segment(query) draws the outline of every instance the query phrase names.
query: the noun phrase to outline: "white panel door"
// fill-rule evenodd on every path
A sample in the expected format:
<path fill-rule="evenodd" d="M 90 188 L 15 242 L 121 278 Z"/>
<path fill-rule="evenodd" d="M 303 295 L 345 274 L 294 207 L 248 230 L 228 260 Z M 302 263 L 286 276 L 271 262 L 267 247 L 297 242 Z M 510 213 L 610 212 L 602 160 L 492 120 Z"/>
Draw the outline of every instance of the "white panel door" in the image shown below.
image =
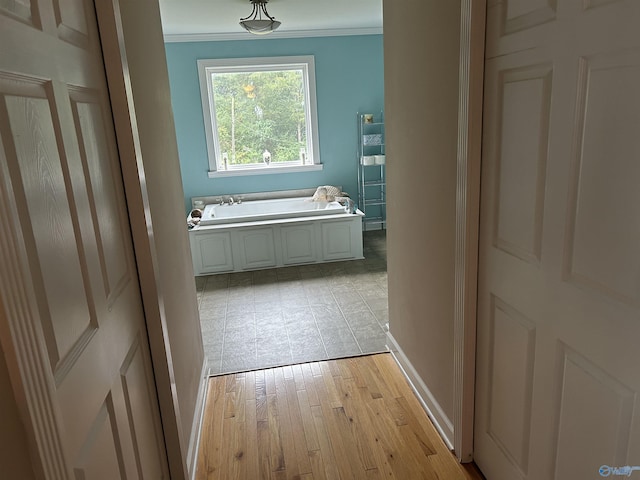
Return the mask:
<path fill-rule="evenodd" d="M 0 321 L 4 351 L 16 352 L 26 398 L 20 399 L 31 418 L 45 478 L 108 479 L 168 479 L 164 447 L 125 200 L 93 4 L 82 0 L 0 1 L 0 250 Z"/>
<path fill-rule="evenodd" d="M 636 0 L 497 0 L 489 2 L 485 83 L 479 282 L 475 446 L 475 460 L 489 480 L 601 479 L 599 468 L 613 476 L 615 467 L 640 466 L 640 176 L 640 2 Z"/>

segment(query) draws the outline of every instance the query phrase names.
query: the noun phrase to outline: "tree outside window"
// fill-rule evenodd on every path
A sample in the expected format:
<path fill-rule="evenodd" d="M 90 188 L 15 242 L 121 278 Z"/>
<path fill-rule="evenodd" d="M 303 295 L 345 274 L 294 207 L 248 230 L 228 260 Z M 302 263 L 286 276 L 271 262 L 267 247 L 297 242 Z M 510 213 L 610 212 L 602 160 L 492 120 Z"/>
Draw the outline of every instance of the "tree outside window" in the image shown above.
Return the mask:
<path fill-rule="evenodd" d="M 315 85 L 313 67 L 313 57 L 280 57 L 270 58 L 220 60 L 199 60 L 199 66 L 211 170 L 218 172 L 229 172 L 243 170 L 270 174 L 261 170 L 288 167 L 312 167 L 319 163 L 317 144 L 317 133 L 315 106 Z"/>

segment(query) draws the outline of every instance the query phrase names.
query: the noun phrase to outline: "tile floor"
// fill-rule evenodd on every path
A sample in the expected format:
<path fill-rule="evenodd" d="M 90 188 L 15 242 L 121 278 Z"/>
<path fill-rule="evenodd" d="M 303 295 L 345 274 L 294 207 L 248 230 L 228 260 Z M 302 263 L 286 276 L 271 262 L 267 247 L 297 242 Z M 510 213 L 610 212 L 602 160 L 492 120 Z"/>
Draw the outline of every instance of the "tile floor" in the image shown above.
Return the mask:
<path fill-rule="evenodd" d="M 196 277 L 196 284 L 204 344 L 210 375 L 215 375 L 254 369 L 386 351 L 386 325 L 388 321 L 386 255 L 386 231 L 371 231 L 364 233 L 364 260 L 300 266 L 247 272 Z"/>

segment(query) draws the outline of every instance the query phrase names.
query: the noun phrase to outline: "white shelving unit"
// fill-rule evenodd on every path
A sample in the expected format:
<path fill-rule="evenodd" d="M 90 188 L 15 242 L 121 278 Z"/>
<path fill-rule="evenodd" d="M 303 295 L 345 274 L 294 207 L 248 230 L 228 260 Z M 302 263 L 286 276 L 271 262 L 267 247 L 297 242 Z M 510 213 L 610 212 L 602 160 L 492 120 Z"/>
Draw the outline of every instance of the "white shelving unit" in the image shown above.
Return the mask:
<path fill-rule="evenodd" d="M 384 119 L 383 112 L 371 115 L 359 113 L 357 117 L 358 129 L 358 206 L 365 214 L 363 221 L 363 230 L 386 229 L 386 165 Z"/>

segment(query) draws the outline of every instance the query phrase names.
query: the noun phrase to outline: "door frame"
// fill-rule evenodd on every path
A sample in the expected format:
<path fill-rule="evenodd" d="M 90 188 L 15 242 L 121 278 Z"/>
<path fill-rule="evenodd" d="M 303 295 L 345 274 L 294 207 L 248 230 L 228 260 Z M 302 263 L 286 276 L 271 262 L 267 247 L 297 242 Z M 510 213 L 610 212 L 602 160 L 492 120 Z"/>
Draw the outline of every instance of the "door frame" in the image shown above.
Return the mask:
<path fill-rule="evenodd" d="M 461 0 L 460 60 L 458 113 L 458 142 L 456 196 L 455 296 L 454 315 L 454 451 L 459 461 L 465 463 L 473 460 L 473 444 L 476 341 L 478 253 L 483 91 L 487 0 Z M 137 134 L 137 128 L 120 15 L 119 0 L 110 0 L 96 5 L 116 131 L 121 157 L 132 160 L 123 164 L 123 175 L 127 197 L 134 199 L 128 203 L 130 218 L 144 219 L 144 222 L 131 222 L 150 343 L 164 432 L 172 478 L 189 478 L 182 457 L 187 447 L 182 440 L 178 402 L 172 384 L 173 370 L 168 342 L 167 329 L 157 278 L 157 254 L 153 241 L 153 226 L 151 220 L 143 166 Z"/>
<path fill-rule="evenodd" d="M 456 226 L 454 316 L 454 381 L 453 440 L 454 452 L 461 464 L 473 461 L 474 411 L 477 305 L 477 289 L 481 160 L 483 91 L 486 18 L 486 0 L 461 0 L 460 58 L 459 77 L 457 168 L 456 191 Z"/>
<path fill-rule="evenodd" d="M 167 324 L 158 271 L 158 255 L 154 240 L 154 231 L 144 165 L 142 157 L 128 61 L 126 52 L 122 18 L 119 0 L 94 0 L 107 81 L 121 166 L 134 249 L 153 367 L 170 475 L 172 479 L 186 480 L 190 478 L 186 461 L 188 447 L 181 433 L 183 429 L 179 408 Z"/>

